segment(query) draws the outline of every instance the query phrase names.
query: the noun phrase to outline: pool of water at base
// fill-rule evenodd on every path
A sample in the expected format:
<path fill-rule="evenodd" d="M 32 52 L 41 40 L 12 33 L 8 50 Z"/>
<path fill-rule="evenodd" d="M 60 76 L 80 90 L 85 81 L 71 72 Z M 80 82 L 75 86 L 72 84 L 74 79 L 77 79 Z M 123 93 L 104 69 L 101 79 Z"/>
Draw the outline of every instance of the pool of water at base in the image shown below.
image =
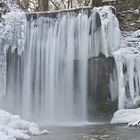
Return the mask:
<path fill-rule="evenodd" d="M 52 132 L 51 133 L 47 135 L 38 136 L 34 136 L 30 139 L 33 140 L 140 140 L 140 128 L 136 127 L 127 127 L 127 125 L 125 124 L 121 125 L 103 124 L 100 124 L 98 125 L 79 126 L 75 126 L 69 127 L 64 126 L 58 127 L 60 126 L 54 127 L 47 127 L 48 130 Z"/>

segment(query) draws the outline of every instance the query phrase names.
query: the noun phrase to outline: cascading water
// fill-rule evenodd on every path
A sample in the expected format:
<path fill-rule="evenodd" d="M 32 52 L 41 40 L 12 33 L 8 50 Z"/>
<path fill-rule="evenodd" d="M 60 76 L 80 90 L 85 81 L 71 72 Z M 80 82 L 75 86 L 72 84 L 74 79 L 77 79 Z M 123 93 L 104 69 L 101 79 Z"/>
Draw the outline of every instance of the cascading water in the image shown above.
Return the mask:
<path fill-rule="evenodd" d="M 12 49 L 8 48 L 7 63 L 7 83 L 6 94 L 1 103 L 2 107 L 14 113 L 18 113 L 25 119 L 51 123 L 64 122 L 80 122 L 87 121 L 87 95 L 88 73 L 88 59 L 92 57 L 97 57 L 101 53 L 107 57 L 111 55 L 111 53 L 119 48 L 120 40 L 120 33 L 118 21 L 112 11 L 112 7 L 100 7 L 102 8 L 86 9 L 80 9 L 69 11 L 61 11 L 57 13 L 31 14 L 27 16 L 27 23 L 22 24 L 26 30 L 21 34 L 17 32 L 22 39 L 26 42 L 25 48 L 16 46 L 10 43 Z M 26 32 L 26 41 L 22 38 Z M 11 54 L 10 50 L 15 50 L 15 52 Z M 118 38 L 114 38 L 116 34 Z M 18 37 L 18 42 L 21 42 Z"/>
<path fill-rule="evenodd" d="M 96 30 L 96 12 L 91 13 L 90 17 L 88 17 L 88 11 L 83 11 L 76 15 L 72 12 L 63 14 L 58 14 L 56 18 L 47 17 L 41 16 L 34 20 L 34 15 L 28 19 L 27 26 L 27 36 L 26 45 L 24 53 L 20 56 L 14 56 L 13 63 L 9 69 L 7 79 L 8 77 L 7 95 L 6 102 L 11 103 L 10 110 L 20 112 L 23 117 L 27 119 L 44 120 L 55 122 L 80 121 L 84 121 L 88 119 L 86 119 L 87 83 L 87 64 L 91 45 L 89 40 L 89 36 L 90 30 Z M 75 85 L 74 78 L 76 76 L 74 72 L 75 68 L 75 64 L 76 58 L 78 61 L 78 70 L 79 68 L 77 79 L 78 83 L 79 84 Z M 16 76 L 10 77 L 15 71 Z M 93 36 L 94 32 L 90 34 Z M 76 87 L 78 90 L 75 91 Z M 92 23 L 92 28 L 91 25 L 91 21 Z"/>
<path fill-rule="evenodd" d="M 86 106 L 87 84 L 87 72 L 88 50 L 88 46 L 90 47 L 88 43 L 89 25 L 89 20 L 94 20 L 95 14 L 89 19 L 86 13 L 80 14 L 76 16 L 71 13 L 62 15 L 58 15 L 58 19 L 54 18 L 44 17 L 40 17 L 34 20 L 33 17 L 31 17 L 26 29 L 30 31 L 27 34 L 27 47 L 23 56 L 22 60 L 24 60 L 23 81 L 23 91 L 22 89 L 23 97 L 22 104 L 24 105 L 23 110 L 23 116 L 26 116 L 28 119 L 33 113 L 36 118 L 40 119 L 44 118 L 50 122 L 73 121 L 82 121 L 86 120 Z M 79 77 L 78 81 L 79 83 L 79 87 L 77 93 L 75 92 L 74 77 L 74 61 L 78 58 L 79 66 Z M 40 116 L 37 116 L 39 112 Z"/>

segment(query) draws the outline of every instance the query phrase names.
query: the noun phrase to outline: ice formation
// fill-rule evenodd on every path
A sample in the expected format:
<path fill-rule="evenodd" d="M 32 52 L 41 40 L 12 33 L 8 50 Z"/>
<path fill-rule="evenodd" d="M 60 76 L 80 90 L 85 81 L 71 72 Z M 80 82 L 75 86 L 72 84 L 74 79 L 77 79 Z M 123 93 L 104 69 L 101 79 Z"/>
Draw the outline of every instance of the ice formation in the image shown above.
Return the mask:
<path fill-rule="evenodd" d="M 101 41 L 104 45 L 103 46 L 103 50 L 105 51 L 101 51 L 106 57 L 109 56 L 113 56 L 115 60 L 116 66 L 116 70 L 114 72 L 113 76 L 113 80 L 111 76 L 110 80 L 111 92 L 111 96 L 112 100 L 117 100 L 118 98 L 118 109 L 131 108 L 135 108 L 139 106 L 140 104 L 140 30 L 135 31 L 134 33 L 132 32 L 122 32 L 122 36 L 120 33 L 119 24 L 117 19 L 115 15 L 114 15 L 110 12 L 105 12 L 109 9 L 103 8 L 101 8 L 101 12 L 99 12 L 101 18 L 102 24 L 102 32 L 103 36 L 101 40 Z M 100 11 L 100 8 L 96 8 L 99 9 L 96 11 Z M 117 69 L 117 74 L 116 76 L 116 71 Z"/>
<path fill-rule="evenodd" d="M 21 54 L 24 49 L 26 37 L 26 22 L 27 22 L 25 13 L 15 4 L 13 0 L 7 0 L 6 3 L 6 4 L 9 9 L 9 10 L 6 14 L 2 14 L 2 18 L 0 24 L 0 96 L 5 95 L 6 89 L 6 52 L 9 47 L 10 46 L 11 46 L 13 53 L 15 49 L 18 48 L 18 53 Z M 2 0 L 1 2 L 3 2 Z"/>
<path fill-rule="evenodd" d="M 138 30 L 134 32 L 124 32 L 123 35 L 125 40 L 126 41 L 121 44 L 122 46 L 120 49 L 113 53 L 116 63 L 117 70 L 118 76 L 118 81 L 119 87 L 118 85 L 119 90 L 118 99 L 118 108 L 121 109 L 116 112 L 115 113 L 111 122 L 112 123 L 129 123 L 128 126 L 140 126 L 139 124 L 140 112 L 140 108 L 138 108 L 140 105 L 140 30 Z M 129 109 L 124 109 L 126 108 L 131 108 Z M 134 108 L 135 108 L 137 109 L 131 109 Z"/>
<path fill-rule="evenodd" d="M 41 132 L 35 123 L 26 121 L 21 119 L 20 118 L 18 115 L 12 115 L 9 113 L 2 110 L 0 110 L 0 139 L 3 140 L 16 140 L 16 138 L 25 139 L 30 139 L 30 136 L 36 135 L 40 135 L 45 133 L 49 133 L 47 132 L 49 131 L 45 130 Z"/>
<path fill-rule="evenodd" d="M 139 39 L 140 34 L 140 30 L 136 31 L 136 32 L 129 34 L 126 32 L 124 33 L 124 37 L 120 45 L 121 48 L 114 52 L 113 51 L 113 55 L 115 59 L 117 71 L 118 74 L 116 80 L 118 77 L 118 107 L 119 109 L 130 108 L 135 108 L 139 105 L 140 105 L 140 65 L 140 37 Z"/>
<path fill-rule="evenodd" d="M 128 127 L 140 127 L 140 120 L 136 121 L 128 123 Z"/>
<path fill-rule="evenodd" d="M 95 8 L 95 12 L 96 10 L 99 14 L 101 19 L 101 25 L 102 23 L 101 30 L 101 37 L 99 39 L 101 40 L 102 48 L 100 52 L 101 53 L 105 55 L 107 57 L 112 56 L 112 52 L 113 52 L 119 49 L 120 48 L 121 36 L 121 32 L 119 27 L 119 23 L 117 17 L 113 14 L 113 10 L 115 11 L 114 7 L 110 7 L 106 6 L 105 7 L 101 7 Z M 96 47 L 98 47 L 97 45 Z"/>
<path fill-rule="evenodd" d="M 128 125 L 133 124 L 135 124 L 139 122 L 140 118 L 140 108 L 136 108 L 138 109 L 122 109 L 115 112 L 113 117 L 111 121 L 112 125 L 114 123 L 131 123 Z"/>

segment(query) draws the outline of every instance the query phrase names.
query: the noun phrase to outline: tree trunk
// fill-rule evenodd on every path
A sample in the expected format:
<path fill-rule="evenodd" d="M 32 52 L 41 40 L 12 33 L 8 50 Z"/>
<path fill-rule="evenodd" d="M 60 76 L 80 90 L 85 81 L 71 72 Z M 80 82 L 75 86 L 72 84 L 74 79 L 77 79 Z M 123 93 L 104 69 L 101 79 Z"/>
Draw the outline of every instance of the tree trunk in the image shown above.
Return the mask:
<path fill-rule="evenodd" d="M 73 0 L 71 0 L 71 8 L 73 8 Z"/>
<path fill-rule="evenodd" d="M 49 0 L 39 0 L 39 10 L 42 11 L 48 11 L 49 9 L 48 10 Z"/>
<path fill-rule="evenodd" d="M 102 5 L 102 0 L 92 0 L 92 6 L 96 6 L 97 7 Z"/>
<path fill-rule="evenodd" d="M 70 0 L 68 0 L 68 4 L 67 9 L 71 8 L 70 7 Z"/>

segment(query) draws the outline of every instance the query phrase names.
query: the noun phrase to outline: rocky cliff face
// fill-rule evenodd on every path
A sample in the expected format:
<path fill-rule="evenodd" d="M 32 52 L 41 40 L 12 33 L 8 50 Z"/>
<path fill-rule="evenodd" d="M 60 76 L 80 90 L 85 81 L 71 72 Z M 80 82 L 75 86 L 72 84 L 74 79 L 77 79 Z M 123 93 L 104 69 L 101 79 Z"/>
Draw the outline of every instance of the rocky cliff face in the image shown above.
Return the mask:
<path fill-rule="evenodd" d="M 112 6 L 116 7 L 117 12 L 116 12 L 117 14 L 118 20 L 119 18 L 121 30 L 126 31 L 134 31 L 140 29 L 140 0 L 118 0 L 112 1 L 108 0 L 104 2 L 103 1 L 103 5 L 114 5 Z"/>
<path fill-rule="evenodd" d="M 94 57 L 89 59 L 88 64 L 88 114 L 89 118 L 87 118 L 91 121 L 108 121 L 112 118 L 113 114 L 117 109 L 117 101 L 112 101 L 111 97 L 110 84 L 110 78 L 113 73 L 115 67 L 115 63 L 113 58 L 111 57 L 106 58 L 102 55 L 98 56 L 100 57 Z"/>

